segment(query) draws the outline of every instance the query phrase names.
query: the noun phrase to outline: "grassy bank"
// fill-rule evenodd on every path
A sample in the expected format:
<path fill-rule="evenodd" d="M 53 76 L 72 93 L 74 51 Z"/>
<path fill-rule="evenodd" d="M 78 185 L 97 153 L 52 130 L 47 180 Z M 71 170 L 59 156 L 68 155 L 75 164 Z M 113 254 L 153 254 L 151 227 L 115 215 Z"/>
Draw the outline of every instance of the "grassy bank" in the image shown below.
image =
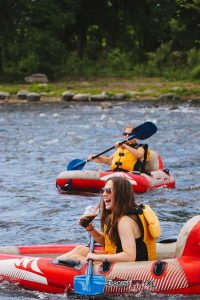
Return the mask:
<path fill-rule="evenodd" d="M 174 94 L 181 98 L 190 99 L 188 98 L 196 99 L 200 99 L 200 88 L 199 81 L 195 81 L 191 82 L 187 81 L 170 81 L 158 78 L 135 78 L 131 79 L 117 78 L 93 78 L 95 79 L 84 80 L 86 79 L 72 80 L 68 80 L 60 82 L 53 82 L 46 84 L 0 84 L 0 91 L 7 92 L 12 96 L 16 95 L 20 90 L 25 90 L 29 92 L 36 92 L 41 94 L 48 98 L 55 97 L 61 97 L 63 92 L 68 91 L 75 93 L 88 93 L 93 95 L 102 93 L 103 92 L 113 95 L 120 93 L 126 94 L 129 98 L 141 100 L 144 99 L 155 99 L 159 97 L 164 94 Z"/>

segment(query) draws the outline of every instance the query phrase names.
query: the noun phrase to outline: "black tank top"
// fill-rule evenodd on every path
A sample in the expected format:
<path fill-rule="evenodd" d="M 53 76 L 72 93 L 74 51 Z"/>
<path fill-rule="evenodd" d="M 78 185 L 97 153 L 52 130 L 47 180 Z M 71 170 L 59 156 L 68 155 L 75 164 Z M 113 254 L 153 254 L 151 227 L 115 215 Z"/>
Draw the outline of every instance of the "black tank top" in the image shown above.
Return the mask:
<path fill-rule="evenodd" d="M 142 234 L 139 238 L 135 239 L 136 245 L 136 261 L 148 261 L 148 254 L 147 247 L 143 239 L 144 237 L 144 231 L 142 223 L 137 215 L 137 221 L 136 219 L 131 217 L 131 215 L 128 216 L 135 220 L 139 226 L 141 230 Z M 123 251 L 122 246 L 120 241 L 119 244 L 117 246 L 117 250 L 116 252 L 118 253 Z"/>

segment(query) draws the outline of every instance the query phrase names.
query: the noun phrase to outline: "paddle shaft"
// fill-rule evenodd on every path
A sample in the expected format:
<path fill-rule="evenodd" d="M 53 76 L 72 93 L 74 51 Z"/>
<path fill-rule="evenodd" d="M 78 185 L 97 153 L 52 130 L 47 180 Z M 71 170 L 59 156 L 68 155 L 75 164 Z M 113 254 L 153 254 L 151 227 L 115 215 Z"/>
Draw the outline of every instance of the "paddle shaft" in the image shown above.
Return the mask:
<path fill-rule="evenodd" d="M 95 159 L 109 151 L 115 148 L 115 146 L 113 146 L 100 153 L 92 157 L 92 159 Z M 118 146 L 122 145 L 122 144 L 127 142 L 135 138 L 136 136 L 136 134 L 132 134 L 134 135 L 131 135 L 128 139 L 124 140 L 118 144 L 120 145 Z"/>
<path fill-rule="evenodd" d="M 113 146 L 109 148 L 98 154 L 94 156 L 92 156 L 92 159 L 95 159 L 111 150 L 115 148 L 115 146 Z M 80 163 L 75 164 L 73 167 L 73 169 L 75 169 L 79 166 L 84 166 L 87 162 L 91 161 L 87 159 L 88 160 L 83 161 Z M 128 139 L 127 139 L 119 143 L 119 145 L 121 145 L 126 142 L 130 141 L 131 139 L 135 138 L 136 134 L 131 135 Z"/>
<path fill-rule="evenodd" d="M 89 290 L 89 286 L 90 288 L 93 272 L 93 261 L 94 260 L 90 259 L 88 261 L 88 266 L 86 276 L 86 289 Z M 89 251 L 92 252 L 94 251 L 94 240 L 92 236 L 90 234 L 90 246 Z"/>
<path fill-rule="evenodd" d="M 92 160 L 95 159 L 104 154 L 115 148 L 115 146 L 113 146 L 109 148 L 94 156 L 92 156 Z M 137 138 L 138 133 L 134 133 L 136 134 L 132 133 L 134 134 L 132 135 L 127 139 L 120 142 L 119 141 L 119 146 L 135 138 L 136 136 Z M 76 169 L 76 168 L 81 166 L 83 167 L 86 163 L 90 161 L 91 160 L 86 159 L 88 160 L 85 160 L 80 163 L 75 164 L 72 168 L 73 169 L 77 170 Z"/>

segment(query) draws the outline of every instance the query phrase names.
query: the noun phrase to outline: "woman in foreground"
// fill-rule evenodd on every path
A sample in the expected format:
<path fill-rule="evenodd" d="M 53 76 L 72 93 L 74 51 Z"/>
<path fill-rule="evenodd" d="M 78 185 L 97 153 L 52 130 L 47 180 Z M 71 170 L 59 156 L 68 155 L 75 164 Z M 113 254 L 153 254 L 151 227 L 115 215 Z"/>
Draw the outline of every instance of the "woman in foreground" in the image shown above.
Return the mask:
<path fill-rule="evenodd" d="M 82 245 L 77 246 L 71 251 L 58 257 L 58 260 L 74 265 L 85 262 L 89 259 L 96 261 L 102 261 L 107 260 L 111 262 L 131 262 L 154 259 L 155 253 L 155 246 L 156 240 L 151 236 L 147 242 L 144 241 L 144 233 L 148 230 L 148 226 L 144 226 L 140 217 L 143 213 L 143 207 L 136 204 L 133 189 L 129 181 L 121 177 L 111 177 L 106 183 L 104 188 L 102 190 L 101 215 L 101 232 L 94 227 L 89 216 L 86 218 L 80 218 L 79 224 L 85 228 L 98 244 L 104 247 L 104 251 L 95 251 L 95 253 L 89 252 L 89 248 Z M 152 257 L 148 257 L 150 252 Z"/>

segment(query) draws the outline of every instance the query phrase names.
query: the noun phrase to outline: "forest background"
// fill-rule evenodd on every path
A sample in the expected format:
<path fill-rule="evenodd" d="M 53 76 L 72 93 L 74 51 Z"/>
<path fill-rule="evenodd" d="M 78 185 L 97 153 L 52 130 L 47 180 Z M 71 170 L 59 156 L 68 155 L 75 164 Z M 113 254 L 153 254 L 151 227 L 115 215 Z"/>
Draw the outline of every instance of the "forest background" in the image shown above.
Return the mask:
<path fill-rule="evenodd" d="M 200 81 L 200 0 L 60 0 L 1 0 L 0 21 L 0 81 L 12 83 L 23 82 L 25 76 L 35 73 L 45 73 L 51 81 L 82 78 L 113 77 L 120 78 L 157 77 L 169 80 L 181 80 Z"/>

